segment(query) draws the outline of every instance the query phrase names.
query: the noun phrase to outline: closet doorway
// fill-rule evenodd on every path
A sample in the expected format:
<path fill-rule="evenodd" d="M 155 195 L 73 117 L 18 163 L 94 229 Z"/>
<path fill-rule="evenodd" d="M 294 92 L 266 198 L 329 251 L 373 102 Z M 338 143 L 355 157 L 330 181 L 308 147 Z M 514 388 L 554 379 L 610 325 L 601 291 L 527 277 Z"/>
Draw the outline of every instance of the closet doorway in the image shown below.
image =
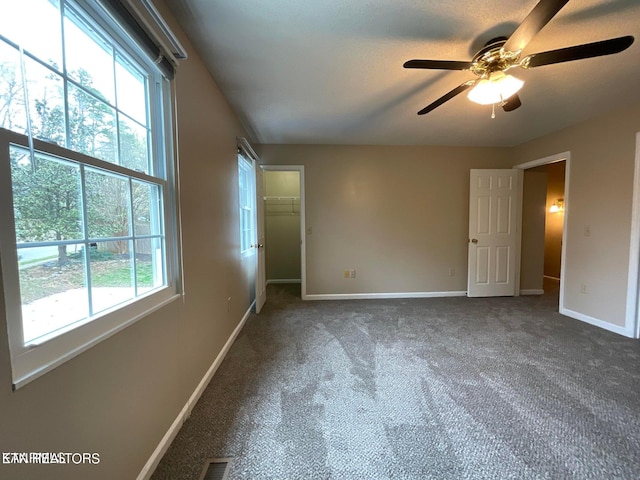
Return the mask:
<path fill-rule="evenodd" d="M 304 234 L 305 230 L 304 213 L 304 171 L 302 166 L 265 166 L 263 168 L 263 185 L 266 279 L 267 283 L 301 283 L 301 297 L 305 298 L 305 274 L 304 261 L 305 255 Z"/>

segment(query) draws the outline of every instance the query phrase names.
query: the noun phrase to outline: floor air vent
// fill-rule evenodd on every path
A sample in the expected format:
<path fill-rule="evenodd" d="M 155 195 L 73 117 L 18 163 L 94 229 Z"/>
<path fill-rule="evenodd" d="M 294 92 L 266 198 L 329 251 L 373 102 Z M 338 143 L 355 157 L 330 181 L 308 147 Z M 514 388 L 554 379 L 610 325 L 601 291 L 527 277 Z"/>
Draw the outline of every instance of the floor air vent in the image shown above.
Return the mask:
<path fill-rule="evenodd" d="M 200 480 L 227 480 L 230 467 L 231 466 L 232 458 L 220 458 L 216 459 L 208 459 L 204 467 L 203 472 L 199 479 Z"/>

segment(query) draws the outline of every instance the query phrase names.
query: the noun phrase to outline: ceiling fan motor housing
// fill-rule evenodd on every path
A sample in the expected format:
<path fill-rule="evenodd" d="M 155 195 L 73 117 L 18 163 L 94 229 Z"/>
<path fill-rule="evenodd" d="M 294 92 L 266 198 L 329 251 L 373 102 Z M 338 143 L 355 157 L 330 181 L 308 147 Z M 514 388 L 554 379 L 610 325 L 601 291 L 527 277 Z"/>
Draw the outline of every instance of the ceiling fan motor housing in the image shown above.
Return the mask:
<path fill-rule="evenodd" d="M 507 40 L 507 37 L 497 37 L 488 41 L 485 45 L 473 58 L 470 70 L 477 76 L 481 78 L 488 78 L 493 73 L 499 71 L 505 71 L 517 65 L 519 58 L 519 52 L 509 52 L 502 49 Z"/>

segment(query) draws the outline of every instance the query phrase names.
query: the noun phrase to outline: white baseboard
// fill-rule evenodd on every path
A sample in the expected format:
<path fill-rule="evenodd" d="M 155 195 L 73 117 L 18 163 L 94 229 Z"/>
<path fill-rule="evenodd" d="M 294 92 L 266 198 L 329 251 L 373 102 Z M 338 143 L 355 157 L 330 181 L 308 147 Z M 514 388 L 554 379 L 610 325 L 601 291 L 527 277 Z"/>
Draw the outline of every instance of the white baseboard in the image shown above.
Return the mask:
<path fill-rule="evenodd" d="M 542 295 L 544 294 L 544 290 L 542 289 L 521 289 L 520 291 L 520 295 Z"/>
<path fill-rule="evenodd" d="M 165 434 L 138 476 L 136 480 L 149 480 L 164 455 L 185 421 L 189 416 L 193 408 L 209 383 L 249 317 L 253 306 L 252 304 L 234 330 L 222 349 L 217 356 L 182 409 Z"/>
<path fill-rule="evenodd" d="M 301 283 L 301 279 L 270 279 L 266 281 L 266 284 L 278 284 Z"/>
<path fill-rule="evenodd" d="M 445 292 L 407 292 L 385 293 L 364 293 L 342 294 L 307 294 L 305 299 L 310 300 L 344 300 L 367 299 L 385 299 L 408 298 L 424 298 L 447 297 L 452 297 L 467 296 L 467 291 L 447 291 Z"/>
<path fill-rule="evenodd" d="M 634 334 L 633 329 L 628 329 L 624 327 L 612 324 L 584 314 L 565 308 L 560 308 L 560 313 L 564 315 L 584 322 L 592 325 L 630 338 L 634 338 Z"/>

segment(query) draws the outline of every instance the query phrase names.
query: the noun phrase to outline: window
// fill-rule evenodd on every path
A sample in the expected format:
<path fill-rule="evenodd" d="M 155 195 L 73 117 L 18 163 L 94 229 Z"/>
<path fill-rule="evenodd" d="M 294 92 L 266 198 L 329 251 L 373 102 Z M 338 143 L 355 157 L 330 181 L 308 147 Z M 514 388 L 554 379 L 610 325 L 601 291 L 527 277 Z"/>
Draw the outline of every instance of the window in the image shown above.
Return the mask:
<path fill-rule="evenodd" d="M 242 256 L 254 255 L 253 245 L 255 238 L 255 217 L 254 213 L 255 199 L 255 182 L 252 162 L 244 157 L 243 152 L 239 152 L 238 157 L 239 192 L 240 224 L 240 246 Z"/>
<path fill-rule="evenodd" d="M 24 0 L 5 4 L 0 19 L 0 249 L 14 381 L 17 386 L 50 369 L 176 296 L 177 261 L 171 153 L 172 147 L 169 108 L 169 80 L 119 26 L 113 15 L 98 3 L 66 0 Z"/>

